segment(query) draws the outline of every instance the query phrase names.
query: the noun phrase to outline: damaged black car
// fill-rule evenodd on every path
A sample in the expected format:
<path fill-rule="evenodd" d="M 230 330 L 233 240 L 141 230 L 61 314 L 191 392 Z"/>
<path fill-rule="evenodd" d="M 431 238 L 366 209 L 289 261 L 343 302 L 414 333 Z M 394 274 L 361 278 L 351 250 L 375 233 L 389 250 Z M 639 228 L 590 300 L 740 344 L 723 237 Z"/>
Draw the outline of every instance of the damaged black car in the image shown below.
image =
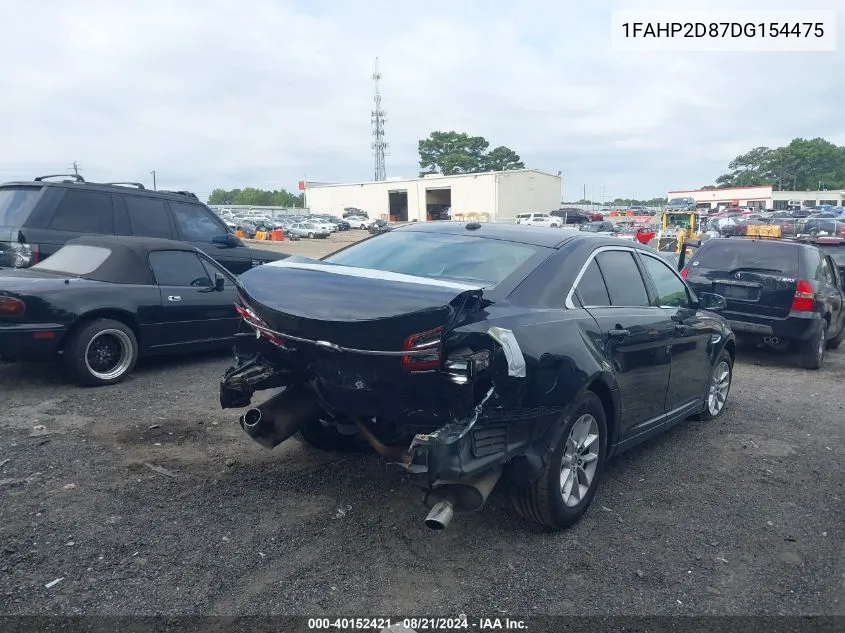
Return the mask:
<path fill-rule="evenodd" d="M 576 523 L 590 505 L 607 459 L 691 416 L 709 420 L 722 414 L 731 384 L 736 341 L 725 320 L 715 313 L 726 305 L 719 295 L 693 293 L 674 269 L 649 247 L 610 237 L 538 230 L 534 227 L 473 223 L 416 223 L 352 245 L 320 260 L 294 257 L 255 268 L 239 277 L 237 305 L 245 331 L 236 337 L 236 361 L 220 382 L 222 408 L 249 408 L 240 418 L 241 427 L 260 444 L 271 449 L 294 435 L 321 449 L 350 450 L 367 443 L 423 490 L 429 528 L 445 529 L 455 512 L 477 510 L 500 481 L 521 516 L 546 528 L 561 529 Z M 258 390 L 270 396 L 257 406 L 251 404 Z"/>

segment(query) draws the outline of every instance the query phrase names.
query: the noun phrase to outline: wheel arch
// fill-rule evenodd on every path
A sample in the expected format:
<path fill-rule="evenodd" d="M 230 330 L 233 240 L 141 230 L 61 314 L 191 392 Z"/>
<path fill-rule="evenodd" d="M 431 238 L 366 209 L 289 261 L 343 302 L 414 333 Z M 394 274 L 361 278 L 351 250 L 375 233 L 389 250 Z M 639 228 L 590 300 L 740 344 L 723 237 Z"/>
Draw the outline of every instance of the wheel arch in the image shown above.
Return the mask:
<path fill-rule="evenodd" d="M 581 392 L 582 394 L 588 391 L 592 392 L 598 397 L 602 404 L 605 414 L 608 437 L 607 446 L 609 451 L 616 444 L 618 435 L 620 412 L 620 402 L 618 390 L 614 387 L 615 383 L 610 377 L 601 373 L 588 380 Z"/>
<path fill-rule="evenodd" d="M 131 329 L 138 343 L 139 351 L 141 348 L 141 334 L 140 327 L 136 318 L 129 311 L 117 308 L 103 308 L 89 311 L 80 316 L 68 330 L 62 339 L 59 345 L 59 350 L 63 351 L 66 344 L 81 328 L 95 320 L 100 319 L 111 319 L 122 323 Z"/>

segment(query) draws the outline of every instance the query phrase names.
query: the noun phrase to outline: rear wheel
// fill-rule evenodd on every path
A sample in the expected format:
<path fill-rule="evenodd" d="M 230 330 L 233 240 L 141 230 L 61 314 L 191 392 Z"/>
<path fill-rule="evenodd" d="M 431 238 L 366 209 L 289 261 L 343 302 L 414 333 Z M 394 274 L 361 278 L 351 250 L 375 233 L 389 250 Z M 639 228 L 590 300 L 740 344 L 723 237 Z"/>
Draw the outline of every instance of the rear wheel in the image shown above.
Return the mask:
<path fill-rule="evenodd" d="M 844 325 L 842 332 L 835 337 L 827 341 L 827 349 L 834 350 L 838 348 L 845 338 L 845 327 Z"/>
<path fill-rule="evenodd" d="M 816 335 L 805 341 L 799 342 L 799 349 L 798 353 L 800 366 L 804 368 L 816 370 L 822 366 L 827 345 L 827 333 L 828 325 L 824 320 Z"/>
<path fill-rule="evenodd" d="M 315 236 L 314 233 L 309 232 L 307 236 L 310 239 L 314 239 Z"/>
<path fill-rule="evenodd" d="M 554 529 L 565 529 L 575 524 L 586 511 L 593 499 L 604 465 L 607 447 L 606 415 L 600 399 L 592 392 L 588 391 L 581 398 L 570 417 L 562 422 L 562 431 L 543 472 L 536 482 L 523 486 L 512 486 L 510 491 L 512 504 L 517 513 L 526 519 L 543 527 Z"/>
<path fill-rule="evenodd" d="M 97 319 L 86 324 L 72 334 L 63 351 L 63 359 L 67 370 L 78 383 L 87 386 L 97 386 L 115 384 L 122 381 L 133 370 L 138 358 L 138 343 L 132 330 L 122 322 L 110 319 Z"/>

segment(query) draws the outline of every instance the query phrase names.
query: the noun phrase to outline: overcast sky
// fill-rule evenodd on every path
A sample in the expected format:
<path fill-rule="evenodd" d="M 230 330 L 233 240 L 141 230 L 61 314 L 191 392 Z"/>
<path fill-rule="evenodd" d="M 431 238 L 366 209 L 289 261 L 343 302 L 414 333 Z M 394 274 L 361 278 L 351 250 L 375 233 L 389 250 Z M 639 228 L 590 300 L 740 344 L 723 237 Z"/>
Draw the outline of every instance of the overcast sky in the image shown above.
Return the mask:
<path fill-rule="evenodd" d="M 713 182 L 734 156 L 758 145 L 778 146 L 795 137 L 823 137 L 845 145 L 845 13 L 839 13 L 837 53 L 622 53 L 610 51 L 610 9 L 678 7 L 676 2 L 584 0 L 363 1 L 341 0 L 73 0 L 0 0 L 0 180 L 22 179 L 46 172 L 64 172 L 75 159 L 89 180 L 150 180 L 156 169 L 160 188 L 190 188 L 205 198 L 214 187 L 296 188 L 298 179 L 338 182 L 368 180 L 373 176 L 370 119 L 374 57 L 381 58 L 383 106 L 387 112 L 388 176 L 417 175 L 417 141 L 436 129 L 464 131 L 513 148 L 529 167 L 564 173 L 564 197 L 577 200 L 586 184 L 588 198 L 649 197 Z M 760 8 L 797 8 L 796 3 L 777 0 L 689 1 L 689 8 Z M 804 0 L 803 8 L 843 8 L 842 0 Z"/>

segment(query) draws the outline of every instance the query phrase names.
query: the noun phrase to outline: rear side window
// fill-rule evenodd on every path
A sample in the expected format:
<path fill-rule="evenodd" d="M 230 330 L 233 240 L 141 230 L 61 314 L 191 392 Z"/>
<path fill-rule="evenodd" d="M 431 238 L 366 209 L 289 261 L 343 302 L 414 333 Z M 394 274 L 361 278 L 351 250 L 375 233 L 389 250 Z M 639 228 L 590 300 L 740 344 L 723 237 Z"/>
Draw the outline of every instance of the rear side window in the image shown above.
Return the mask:
<path fill-rule="evenodd" d="M 595 260 L 593 260 L 586 269 L 577 287 L 576 292 L 581 303 L 585 307 L 589 307 L 610 306 L 610 300 L 604 278 Z"/>
<path fill-rule="evenodd" d="M 133 236 L 157 238 L 173 238 L 167 209 L 163 200 L 142 197 L 126 196 L 125 202 Z"/>
<path fill-rule="evenodd" d="M 599 254 L 596 259 L 605 281 L 612 306 L 641 307 L 649 306 L 648 294 L 637 264 L 632 253 L 625 251 L 606 251 Z"/>
<path fill-rule="evenodd" d="M 50 223 L 50 229 L 85 234 L 114 234 L 114 214 L 112 198 L 111 194 L 73 189 L 67 189 Z"/>
<path fill-rule="evenodd" d="M 26 220 L 40 193 L 41 189 L 34 187 L 11 187 L 0 189 L 0 227 L 20 227 Z"/>
<path fill-rule="evenodd" d="M 46 260 L 33 266 L 32 269 L 42 270 L 75 276 L 83 276 L 94 272 L 107 260 L 111 253 L 111 249 L 96 246 L 72 244 L 63 247 Z"/>
<path fill-rule="evenodd" d="M 213 285 L 208 273 L 198 257 L 195 253 L 183 251 L 158 251 L 150 253 L 149 262 L 157 283 L 162 286 L 191 287 L 209 287 Z"/>
<path fill-rule="evenodd" d="M 776 273 L 791 277 L 799 277 L 800 246 L 777 241 L 732 239 L 715 239 L 707 241 L 705 246 L 699 249 L 690 262 L 690 273 L 697 269 L 717 270 L 728 272 L 744 270 Z"/>
<path fill-rule="evenodd" d="M 201 205 L 184 203 L 171 201 L 170 204 L 180 239 L 193 242 L 210 243 L 217 237 L 226 235 L 227 231 L 225 227 L 211 212 Z"/>

